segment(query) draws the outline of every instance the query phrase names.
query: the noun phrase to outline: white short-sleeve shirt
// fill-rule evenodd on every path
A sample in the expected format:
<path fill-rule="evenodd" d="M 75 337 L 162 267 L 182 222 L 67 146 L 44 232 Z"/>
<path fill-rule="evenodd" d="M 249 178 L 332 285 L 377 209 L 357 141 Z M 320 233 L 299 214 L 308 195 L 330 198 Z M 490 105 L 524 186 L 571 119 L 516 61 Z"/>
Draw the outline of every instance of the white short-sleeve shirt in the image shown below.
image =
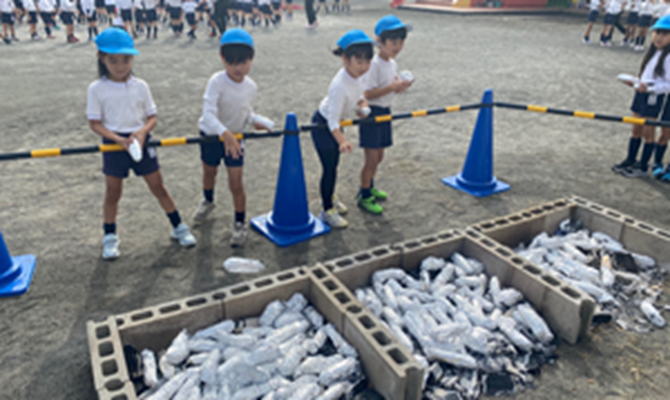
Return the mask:
<path fill-rule="evenodd" d="M 182 9 L 183 9 L 185 13 L 195 13 L 196 9 L 198 6 L 198 4 L 196 2 L 192 1 L 187 1 L 182 4 Z"/>
<path fill-rule="evenodd" d="M 387 61 L 382 58 L 377 54 L 372 59 L 369 70 L 362 78 L 363 86 L 365 90 L 378 89 L 387 87 L 393 83 L 397 75 L 397 65 L 394 59 L 390 59 Z M 385 108 L 392 107 L 395 97 L 395 93 L 392 92 L 375 99 L 368 100 L 368 104 Z"/>
<path fill-rule="evenodd" d="M 144 127 L 147 118 L 156 114 L 156 106 L 153 100 L 149 87 L 145 81 L 132 76 L 126 83 L 114 82 L 104 77 L 91 83 L 88 89 L 87 108 L 86 113 L 89 120 L 101 121 L 103 125 L 112 132 L 121 133 L 132 133 Z"/>
<path fill-rule="evenodd" d="M 14 4 L 12 0 L 0 0 L 0 10 L 4 13 L 9 13 L 9 14 L 13 13 L 14 9 Z"/>

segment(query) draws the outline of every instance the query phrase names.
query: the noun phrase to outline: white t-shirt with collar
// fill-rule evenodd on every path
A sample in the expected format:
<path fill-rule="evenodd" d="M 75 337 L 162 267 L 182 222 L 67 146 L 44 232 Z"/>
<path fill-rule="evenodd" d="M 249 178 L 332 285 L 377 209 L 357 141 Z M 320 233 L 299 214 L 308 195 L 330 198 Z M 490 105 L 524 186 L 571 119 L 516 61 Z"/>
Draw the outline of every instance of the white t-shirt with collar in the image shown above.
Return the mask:
<path fill-rule="evenodd" d="M 378 89 L 387 87 L 393 83 L 397 75 L 397 65 L 394 59 L 385 60 L 377 54 L 372 59 L 368 72 L 361 78 L 365 92 L 371 89 Z M 369 104 L 374 106 L 387 108 L 393 105 L 396 93 L 392 92 L 375 99 L 368 100 Z"/>
<path fill-rule="evenodd" d="M 82 0 L 81 3 L 82 10 L 85 12 L 83 13 L 89 17 L 91 17 L 92 16 L 96 9 L 95 4 L 95 0 Z"/>
<path fill-rule="evenodd" d="M 644 1 L 644 0 L 640 3 L 639 8 L 639 16 L 646 15 L 650 16 L 654 14 L 656 5 L 655 4 L 653 0 L 648 0 Z"/>
<path fill-rule="evenodd" d="M 344 119 L 358 108 L 358 102 L 364 98 L 364 88 L 361 79 L 355 79 L 347 72 L 345 68 L 341 68 L 337 75 L 333 79 L 329 87 L 328 95 L 324 98 L 320 104 L 319 109 L 320 114 L 328 121 L 328 126 L 331 132 L 340 127 L 340 120 Z"/>
<path fill-rule="evenodd" d="M 55 1 L 53 0 L 39 0 L 38 5 L 39 8 L 41 12 L 51 12 L 55 11 Z"/>
<path fill-rule="evenodd" d="M 255 82 L 246 76 L 243 81 L 239 83 L 232 80 L 224 70 L 216 73 L 210 78 L 203 98 L 204 102 L 202 115 L 198 122 L 199 129 L 208 135 L 221 135 L 227 130 L 233 133 L 238 133 L 243 131 L 246 125 L 252 123 L 254 115 L 253 110 L 257 89 Z"/>
<path fill-rule="evenodd" d="M 12 14 L 14 10 L 14 4 L 12 0 L 0 0 L 0 11 L 4 13 Z"/>
<path fill-rule="evenodd" d="M 89 120 L 101 121 L 103 125 L 112 132 L 121 133 L 132 133 L 144 127 L 148 117 L 155 115 L 157 110 L 148 85 L 145 81 L 131 76 L 127 82 L 114 82 L 104 77 L 89 84 L 86 115 Z"/>
<path fill-rule="evenodd" d="M 606 13 L 609 14 L 617 14 L 621 12 L 622 10 L 622 0 L 608 0 L 607 4 L 606 5 Z"/>
<path fill-rule="evenodd" d="M 185 13 L 195 13 L 196 9 L 198 6 L 198 4 L 196 2 L 192 1 L 185 1 L 182 5 L 182 9 L 183 9 Z"/>
<path fill-rule="evenodd" d="M 36 8 L 34 0 L 22 0 L 21 2 L 26 10 L 30 12 L 36 12 Z"/>
<path fill-rule="evenodd" d="M 76 6 L 75 1 L 71 0 L 60 0 L 60 8 L 62 12 L 74 12 Z"/>
<path fill-rule="evenodd" d="M 119 10 L 131 10 L 133 7 L 133 0 L 117 0 L 117 6 Z"/>

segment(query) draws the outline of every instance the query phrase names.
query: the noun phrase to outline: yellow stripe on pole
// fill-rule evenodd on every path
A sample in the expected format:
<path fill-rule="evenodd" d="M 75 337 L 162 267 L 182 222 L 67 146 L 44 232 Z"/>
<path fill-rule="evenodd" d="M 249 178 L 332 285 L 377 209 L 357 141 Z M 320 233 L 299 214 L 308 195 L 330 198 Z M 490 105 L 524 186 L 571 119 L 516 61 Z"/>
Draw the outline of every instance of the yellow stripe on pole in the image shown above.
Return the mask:
<path fill-rule="evenodd" d="M 183 145 L 187 144 L 187 139 L 186 137 L 183 137 L 179 138 L 170 138 L 162 139 L 160 142 L 161 146 L 166 146 L 164 147 L 171 146 Z"/>
<path fill-rule="evenodd" d="M 53 157 L 60 156 L 61 154 L 61 149 L 59 148 L 52 148 L 48 149 L 44 149 L 32 150 L 30 153 L 32 158 Z"/>
<path fill-rule="evenodd" d="M 527 110 L 529 111 L 545 113 L 547 112 L 547 107 L 535 105 L 527 105 Z"/>
<path fill-rule="evenodd" d="M 639 125 L 644 125 L 646 121 L 644 118 L 641 118 L 633 117 L 626 116 L 622 118 L 622 122 L 627 123 Z"/>
<path fill-rule="evenodd" d="M 118 144 L 101 144 L 103 145 L 99 145 L 99 148 L 100 152 L 111 152 L 120 151 L 124 150 L 122 146 Z"/>
<path fill-rule="evenodd" d="M 414 111 L 411 113 L 412 117 L 420 117 L 427 116 L 427 110 L 416 110 L 418 111 Z"/>
<path fill-rule="evenodd" d="M 382 115 L 380 116 L 376 116 L 375 118 L 375 122 L 379 123 L 383 122 L 387 122 L 392 120 L 392 115 Z"/>
<path fill-rule="evenodd" d="M 586 118 L 593 119 L 595 118 L 595 113 L 590 112 L 578 111 L 574 111 L 573 115 L 576 117 Z"/>
<path fill-rule="evenodd" d="M 340 125 L 341 127 L 352 126 L 353 124 L 353 120 L 349 119 L 351 120 L 346 120 L 340 121 Z"/>
<path fill-rule="evenodd" d="M 456 106 L 452 106 L 446 107 L 446 111 L 447 113 L 452 112 L 460 111 L 461 108 L 460 105 L 454 105 Z"/>

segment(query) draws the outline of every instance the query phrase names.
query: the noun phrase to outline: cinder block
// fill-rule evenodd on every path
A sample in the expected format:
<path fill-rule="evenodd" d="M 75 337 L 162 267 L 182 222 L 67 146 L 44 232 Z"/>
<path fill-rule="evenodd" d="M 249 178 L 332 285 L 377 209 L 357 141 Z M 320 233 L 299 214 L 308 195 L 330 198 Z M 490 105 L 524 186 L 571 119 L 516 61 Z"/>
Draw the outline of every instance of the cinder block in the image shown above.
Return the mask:
<path fill-rule="evenodd" d="M 397 340 L 380 322 L 373 314 L 366 310 L 348 310 L 344 317 L 344 336 L 347 341 L 357 348 L 366 374 L 373 386 L 386 400 L 418 400 L 422 398 L 423 368 L 406 348 L 399 344 Z"/>
<path fill-rule="evenodd" d="M 595 310 L 596 302 L 587 294 L 567 284 L 560 282 L 557 278 L 553 277 L 554 282 L 546 293 L 542 313 L 547 322 L 553 327 L 560 327 L 560 336 L 571 344 L 577 343 L 579 339 L 587 334 L 589 326 Z M 579 318 L 575 318 L 575 310 L 578 310 Z M 552 306 L 555 304 L 561 306 Z"/>
<path fill-rule="evenodd" d="M 137 394 L 136 396 L 134 385 L 129 381 L 122 384 L 116 382 L 112 389 L 103 389 L 98 392 L 98 396 L 99 400 L 137 400 Z"/>
<path fill-rule="evenodd" d="M 421 262 L 428 256 L 432 256 L 445 258 L 455 251 L 458 246 L 458 238 L 462 237 L 461 232 L 454 230 L 438 232 L 437 234 L 406 241 L 397 245 L 402 254 L 402 260 L 399 266 L 407 271 L 412 271 L 419 267 Z"/>
<path fill-rule="evenodd" d="M 116 319 L 113 317 L 109 317 L 102 322 L 91 321 L 87 322 L 87 332 L 89 347 L 89 352 L 91 356 L 91 366 L 95 389 L 99 391 L 104 389 L 111 392 L 120 390 L 129 379 L 123 351 L 123 345 L 117 330 Z"/>
<path fill-rule="evenodd" d="M 176 301 L 165 303 L 124 314 L 117 315 L 115 318 L 119 327 L 119 332 L 122 342 L 131 345 L 140 351 L 146 347 L 154 351 L 165 349 L 182 329 L 188 328 L 190 333 L 216 323 L 224 318 L 223 301 L 228 295 L 225 289 L 210 292 Z"/>
<path fill-rule="evenodd" d="M 649 224 L 637 221 L 632 221 L 625 224 L 621 237 L 621 241 L 628 250 L 653 257 L 655 261 L 668 271 L 670 271 L 670 233 L 661 229 L 656 228 Z"/>
<path fill-rule="evenodd" d="M 323 265 L 330 271 L 350 290 L 354 288 L 366 285 L 367 281 L 364 281 L 362 277 L 370 275 L 369 271 L 375 272 L 378 269 L 383 269 L 399 265 L 401 256 L 400 252 L 397 248 L 387 245 L 383 245 L 354 254 L 323 262 Z"/>
<path fill-rule="evenodd" d="M 288 300 L 295 292 L 301 292 L 307 299 L 309 296 L 309 281 L 308 274 L 304 267 L 297 267 L 274 274 L 261 277 L 254 280 L 233 286 L 226 289 L 227 295 L 223 302 L 225 318 L 234 320 L 244 318 L 260 315 L 268 304 L 275 300 Z"/>
<path fill-rule="evenodd" d="M 344 326 L 344 318 L 347 308 L 353 307 L 352 310 L 359 310 L 364 307 L 353 294 L 322 264 L 316 264 L 309 272 L 311 281 L 310 284 L 310 299 L 313 304 L 326 318 L 330 322 L 337 328 L 339 332 L 343 332 Z"/>

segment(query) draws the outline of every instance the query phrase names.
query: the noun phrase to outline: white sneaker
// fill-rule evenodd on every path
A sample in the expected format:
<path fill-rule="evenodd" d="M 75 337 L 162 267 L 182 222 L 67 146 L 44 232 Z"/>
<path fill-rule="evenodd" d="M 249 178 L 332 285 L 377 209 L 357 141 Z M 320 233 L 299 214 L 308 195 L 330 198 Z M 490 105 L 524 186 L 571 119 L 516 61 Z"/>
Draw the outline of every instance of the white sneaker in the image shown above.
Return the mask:
<path fill-rule="evenodd" d="M 247 237 L 247 228 L 245 224 L 241 222 L 235 222 L 230 240 L 231 247 L 240 247 L 244 245 L 246 241 Z"/>
<path fill-rule="evenodd" d="M 106 234 L 103 238 L 102 242 L 103 246 L 102 258 L 108 260 L 113 260 L 119 257 L 120 253 L 118 248 L 120 241 L 116 234 Z"/>
<path fill-rule="evenodd" d="M 180 245 L 184 247 L 190 247 L 194 246 L 197 242 L 195 238 L 191 233 L 187 225 L 182 222 L 177 227 L 173 228 L 171 234 L 171 238 L 179 241 Z"/>
<path fill-rule="evenodd" d="M 633 48 L 637 46 L 636 45 L 635 40 L 633 40 L 629 42 L 629 47 Z"/>
<path fill-rule="evenodd" d="M 206 200 L 205 198 L 202 198 L 198 206 L 198 207 L 194 213 L 193 218 L 194 224 L 198 224 L 203 223 L 214 208 L 215 208 L 215 204 Z"/>
<path fill-rule="evenodd" d="M 333 228 L 345 228 L 348 226 L 348 222 L 340 215 L 335 206 L 329 210 L 325 211 L 322 211 L 320 216 L 321 220 Z"/>
<path fill-rule="evenodd" d="M 318 21 L 316 21 L 312 24 L 307 24 L 305 27 L 305 29 L 309 30 L 313 30 L 317 28 L 319 26 Z"/>
<path fill-rule="evenodd" d="M 339 200 L 338 196 L 337 195 L 333 195 L 332 200 L 334 207 L 340 215 L 344 215 L 347 214 L 348 210 L 347 206 Z"/>

